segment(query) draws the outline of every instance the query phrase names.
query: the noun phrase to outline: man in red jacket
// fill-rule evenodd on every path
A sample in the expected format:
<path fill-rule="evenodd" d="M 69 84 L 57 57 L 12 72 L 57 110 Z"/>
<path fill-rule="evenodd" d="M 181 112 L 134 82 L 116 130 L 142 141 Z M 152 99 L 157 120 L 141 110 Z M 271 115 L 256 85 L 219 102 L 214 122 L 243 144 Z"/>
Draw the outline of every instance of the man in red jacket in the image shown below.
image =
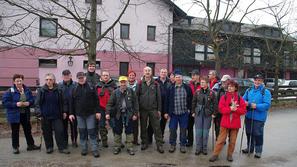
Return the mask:
<path fill-rule="evenodd" d="M 117 88 L 115 81 L 110 78 L 110 75 L 108 71 L 102 71 L 101 77 L 99 82 L 97 85 L 97 89 L 99 100 L 100 106 L 103 110 L 101 119 L 99 123 L 99 131 L 101 138 L 103 147 L 108 147 L 108 143 L 107 142 L 108 138 L 107 137 L 108 131 L 106 127 L 107 123 L 106 125 L 107 121 L 111 118 L 109 116 L 105 116 L 106 106 L 110 97 L 112 92 Z"/>

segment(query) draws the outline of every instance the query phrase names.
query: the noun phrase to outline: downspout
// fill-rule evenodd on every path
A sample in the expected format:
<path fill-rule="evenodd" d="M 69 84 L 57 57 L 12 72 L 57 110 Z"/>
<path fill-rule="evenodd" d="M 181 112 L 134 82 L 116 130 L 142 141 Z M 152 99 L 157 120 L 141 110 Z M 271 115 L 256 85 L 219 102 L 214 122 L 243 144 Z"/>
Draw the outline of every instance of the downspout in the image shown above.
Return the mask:
<path fill-rule="evenodd" d="M 171 59 L 171 33 L 172 23 L 168 25 L 168 48 L 167 63 L 167 70 L 170 71 L 171 71 L 170 64 L 171 64 L 172 67 L 172 63 L 169 63 L 172 61 L 170 61 Z"/>

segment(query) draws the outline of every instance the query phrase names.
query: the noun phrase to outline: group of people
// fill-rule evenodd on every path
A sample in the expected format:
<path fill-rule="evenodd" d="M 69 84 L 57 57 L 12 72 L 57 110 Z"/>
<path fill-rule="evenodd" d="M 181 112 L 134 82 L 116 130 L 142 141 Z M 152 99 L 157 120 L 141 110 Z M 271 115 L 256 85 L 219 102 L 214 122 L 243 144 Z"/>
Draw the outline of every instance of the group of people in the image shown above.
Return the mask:
<path fill-rule="evenodd" d="M 212 125 L 216 138 L 213 137 L 213 152 L 209 162 L 216 161 L 228 138 L 227 161 L 233 161 L 232 155 L 235 147 L 238 132 L 241 127 L 241 116 L 245 114 L 244 123 L 247 140 L 247 148 L 241 151 L 246 154 L 255 153 L 254 158 L 261 158 L 263 143 L 264 126 L 271 103 L 271 94 L 265 87 L 263 83 L 264 77 L 258 73 L 254 78 L 254 85 L 246 91 L 242 98 L 238 92 L 239 86 L 229 75 L 224 75 L 220 80 L 216 75 L 216 71 L 209 71 L 208 77 L 200 75 L 199 70 L 192 70 L 192 79 L 187 85 L 183 80 L 183 76 L 180 70 L 176 70 L 169 75 L 167 69 L 161 69 L 158 78 L 154 80 L 151 67 L 145 67 L 141 78 L 138 82 L 135 71 L 129 70 L 127 76 L 119 76 L 119 86 L 110 76 L 109 72 L 104 70 L 98 75 L 95 71 L 95 64 L 89 63 L 87 73 L 81 72 L 76 73 L 77 82 L 73 81 L 70 70 L 62 71 L 63 81 L 58 84 L 54 75 L 50 73 L 45 75 L 45 84 L 39 88 L 35 100 L 32 93 L 23 83 L 24 75 L 15 74 L 13 78 L 14 85 L 3 95 L 3 105 L 5 106 L 8 120 L 11 126 L 13 153 L 19 154 L 19 131 L 20 123 L 23 127 L 28 147 L 27 151 L 40 149 L 40 146 L 36 146 L 31 133 L 30 116 L 30 108 L 34 105 L 37 116 L 40 120 L 47 154 L 53 153 L 53 131 L 59 153 L 69 154 L 68 145 L 68 124 L 70 124 L 72 146 L 77 147 L 78 131 L 82 157 L 88 154 L 88 142 L 90 143 L 92 155 L 96 158 L 100 156 L 98 149 L 98 141 L 102 142 L 102 147 L 108 147 L 108 132 L 111 127 L 114 138 L 114 144 L 113 153 L 118 155 L 125 146 L 129 155 L 134 155 L 134 145 L 141 145 L 141 150 L 146 150 L 152 142 L 152 138 L 154 135 L 158 153 L 164 153 L 163 143 L 165 143 L 164 136 L 167 122 L 169 122 L 169 153 L 176 152 L 177 138 L 177 131 L 179 126 L 180 153 L 186 153 L 186 147 L 192 147 L 195 133 L 196 148 L 195 155 L 208 154 L 209 131 Z M 124 145 L 122 141 L 122 134 L 125 128 L 126 140 Z M 141 143 L 138 142 L 140 122 L 140 135 Z"/>

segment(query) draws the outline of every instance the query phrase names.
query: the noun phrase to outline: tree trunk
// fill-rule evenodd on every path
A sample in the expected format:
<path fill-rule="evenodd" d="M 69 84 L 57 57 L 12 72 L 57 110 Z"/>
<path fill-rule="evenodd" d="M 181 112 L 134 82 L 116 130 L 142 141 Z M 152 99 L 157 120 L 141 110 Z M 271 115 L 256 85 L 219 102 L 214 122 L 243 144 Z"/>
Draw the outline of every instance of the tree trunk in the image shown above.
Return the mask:
<path fill-rule="evenodd" d="M 275 78 L 274 83 L 274 89 L 273 98 L 275 102 L 278 102 L 278 93 L 279 89 L 278 84 L 279 75 L 280 61 L 278 55 L 275 56 L 276 60 L 275 63 L 274 78 Z"/>
<path fill-rule="evenodd" d="M 219 53 L 219 47 L 214 47 L 213 51 L 215 56 L 215 69 L 217 73 L 217 76 L 220 76 L 221 64 L 221 59 Z"/>
<path fill-rule="evenodd" d="M 97 19 L 96 21 L 97 11 L 97 0 L 92 0 L 91 3 L 91 8 L 90 25 L 89 43 L 88 56 L 88 62 L 91 63 L 96 63 L 96 45 L 97 47 L 96 38 L 97 38 L 96 31 L 96 25 Z"/>

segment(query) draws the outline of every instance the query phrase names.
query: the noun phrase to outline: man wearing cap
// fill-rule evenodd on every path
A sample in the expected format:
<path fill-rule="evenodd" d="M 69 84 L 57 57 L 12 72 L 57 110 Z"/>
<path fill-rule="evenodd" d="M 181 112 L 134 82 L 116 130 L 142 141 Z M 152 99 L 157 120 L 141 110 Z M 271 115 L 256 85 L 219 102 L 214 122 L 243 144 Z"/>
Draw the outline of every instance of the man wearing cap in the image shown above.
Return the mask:
<path fill-rule="evenodd" d="M 130 88 L 134 91 L 136 91 L 137 85 L 138 85 L 137 83 L 136 76 L 136 72 L 132 70 L 129 70 L 128 73 L 128 88 Z M 137 117 L 137 120 L 133 121 L 133 144 L 137 145 L 141 145 L 138 143 L 139 129 L 139 117 Z"/>
<path fill-rule="evenodd" d="M 189 85 L 191 89 L 192 95 L 194 95 L 196 91 L 201 89 L 200 82 L 200 75 L 199 70 L 195 69 L 191 72 L 191 75 L 192 79 L 189 84 Z M 190 114 L 189 117 L 187 131 L 187 142 L 186 146 L 189 147 L 191 147 L 193 144 L 193 128 L 194 124 L 195 120 L 194 122 L 194 116 L 193 118 Z"/>
<path fill-rule="evenodd" d="M 70 114 L 69 118 L 72 122 L 77 119 L 80 137 L 81 155 L 83 156 L 87 155 L 88 151 L 88 144 L 87 137 L 89 134 L 89 140 L 91 145 L 91 149 L 92 153 L 95 158 L 99 157 L 98 146 L 96 139 L 96 119 L 100 120 L 102 110 L 99 106 L 99 102 L 97 93 L 95 87 L 90 84 L 86 81 L 86 77 L 84 72 L 78 72 L 77 75 L 78 83 L 77 87 L 73 90 L 72 95 L 70 109 Z"/>
<path fill-rule="evenodd" d="M 67 69 L 62 72 L 62 77 L 63 81 L 58 84 L 59 89 L 62 90 L 63 96 L 63 108 L 64 112 L 63 116 L 64 132 L 66 144 L 68 147 L 68 135 L 69 109 L 69 105 L 72 95 L 73 90 L 77 85 L 77 83 L 76 82 L 72 80 L 72 76 L 70 71 Z M 72 145 L 73 147 L 77 147 L 77 138 L 78 134 L 77 129 L 77 121 L 75 120 L 72 122 L 70 122 L 71 136 Z"/>
<path fill-rule="evenodd" d="M 191 88 L 185 84 L 184 84 L 182 79 L 182 75 L 180 71 L 176 71 L 175 74 L 175 85 L 174 85 L 168 89 L 167 96 L 167 101 L 168 101 L 166 109 L 167 109 L 166 113 L 164 116 L 167 120 L 169 116 L 170 118 L 169 126 L 170 132 L 170 147 L 169 152 L 172 153 L 175 151 L 176 148 L 177 130 L 179 124 L 180 130 L 180 152 L 182 153 L 186 153 L 186 141 L 187 143 L 186 135 L 186 131 L 188 124 L 189 113 L 190 113 L 192 102 L 192 97 Z"/>
<path fill-rule="evenodd" d="M 227 86 L 227 82 L 232 78 L 228 75 L 223 75 L 223 76 L 220 81 L 218 85 L 220 86 L 218 86 L 217 97 L 217 98 L 218 103 L 220 99 L 227 91 L 228 87 Z M 222 118 L 221 112 L 220 114 L 219 109 L 218 106 L 215 110 L 215 111 L 213 115 L 214 123 L 215 127 L 215 131 L 216 139 L 218 138 L 220 130 L 221 116 Z"/>
<path fill-rule="evenodd" d="M 155 82 L 152 76 L 152 69 L 149 67 L 145 67 L 143 71 L 144 75 L 142 79 L 138 84 L 136 91 L 138 97 L 140 114 L 141 133 L 141 137 L 142 143 L 141 150 L 146 150 L 148 147 L 148 141 L 147 124 L 149 120 L 152 127 L 155 135 L 155 139 L 157 146 L 157 151 L 160 153 L 164 153 L 162 137 L 162 133 L 160 127 L 160 123 L 159 121 L 161 117 L 161 97 L 160 88 L 157 82 Z"/>
<path fill-rule="evenodd" d="M 99 131 L 101 138 L 103 147 L 108 147 L 108 131 L 107 127 L 109 123 L 108 122 L 110 119 L 110 117 L 106 115 L 105 116 L 106 106 L 107 104 L 111 94 L 117 87 L 117 85 L 114 80 L 110 78 L 110 76 L 109 72 L 104 70 L 105 71 L 102 71 L 100 80 L 97 85 L 97 91 L 99 98 L 99 102 L 100 106 L 103 110 L 102 114 L 102 118 L 99 123 Z"/>
<path fill-rule="evenodd" d="M 106 107 L 106 116 L 107 116 L 114 120 L 113 133 L 114 131 L 114 152 L 113 152 L 115 155 L 120 153 L 121 149 L 121 143 L 123 127 L 125 128 L 127 150 L 130 155 L 134 155 L 133 142 L 133 123 L 137 120 L 138 112 L 138 101 L 135 93 L 132 89 L 127 87 L 128 80 L 126 76 L 121 76 L 119 77 L 120 87 L 115 90 L 111 95 L 111 96 Z"/>
<path fill-rule="evenodd" d="M 251 88 L 247 89 L 243 97 L 246 102 L 248 112 L 247 113 L 245 117 L 245 122 L 247 141 L 247 148 L 241 151 L 246 154 L 249 153 L 255 153 L 254 157 L 257 158 L 261 158 L 263 146 L 264 127 L 267 117 L 268 111 L 271 105 L 271 94 L 269 90 L 265 88 L 264 83 L 263 85 L 264 78 L 262 74 L 258 74 L 254 76 L 254 84 Z"/>

